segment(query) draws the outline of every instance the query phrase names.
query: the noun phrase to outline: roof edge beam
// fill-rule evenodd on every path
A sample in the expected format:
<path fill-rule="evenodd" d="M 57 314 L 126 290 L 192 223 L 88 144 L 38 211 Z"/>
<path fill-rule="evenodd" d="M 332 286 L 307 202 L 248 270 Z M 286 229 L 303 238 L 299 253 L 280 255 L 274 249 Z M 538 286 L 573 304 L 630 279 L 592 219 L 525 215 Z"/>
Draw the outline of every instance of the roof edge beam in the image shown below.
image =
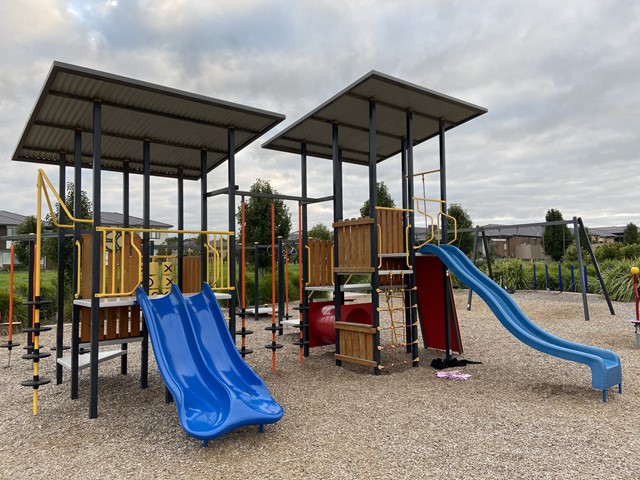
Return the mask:
<path fill-rule="evenodd" d="M 343 121 L 336 121 L 326 118 L 314 115 L 308 118 L 330 124 L 336 123 L 340 125 L 340 127 L 358 131 L 369 134 L 369 128 L 342 122 Z M 404 137 L 387 132 L 377 130 L 376 134 L 382 136 L 396 140 L 402 140 Z"/>
<path fill-rule="evenodd" d="M 405 113 L 409 110 L 413 111 L 413 115 L 427 119 L 436 122 L 443 121 L 448 124 L 455 127 L 457 123 L 452 121 L 445 118 L 438 117 L 414 110 L 404 108 L 376 99 L 376 103 L 377 105 L 397 111 Z M 363 95 L 360 95 L 353 92 L 349 92 L 344 95 L 363 101 L 369 102 L 371 99 Z"/>
<path fill-rule="evenodd" d="M 231 127 L 240 132 L 255 135 L 260 135 L 265 132 L 258 130 L 250 129 L 233 125 L 229 125 L 208 121 L 191 118 L 176 114 L 166 113 L 140 107 L 136 107 L 111 101 L 104 100 L 100 102 L 105 106 L 123 109 L 145 114 L 151 115 L 203 125 L 215 128 L 220 128 L 226 130 Z M 53 96 L 84 102 L 94 102 L 93 98 L 68 93 L 54 90 L 50 90 L 48 93 Z"/>
<path fill-rule="evenodd" d="M 138 137 L 131 135 L 122 134 L 103 130 L 101 135 L 116 138 L 135 141 L 149 141 L 154 144 L 200 151 L 203 149 L 202 146 L 193 146 L 186 144 L 155 139 L 147 136 Z M 94 132 L 89 128 L 64 126 L 51 122 L 40 121 L 36 120 L 33 125 L 50 128 L 55 128 L 63 130 L 67 130 L 80 131 L 91 134 Z M 204 148 L 209 152 L 227 155 L 226 150 L 220 149 Z"/>

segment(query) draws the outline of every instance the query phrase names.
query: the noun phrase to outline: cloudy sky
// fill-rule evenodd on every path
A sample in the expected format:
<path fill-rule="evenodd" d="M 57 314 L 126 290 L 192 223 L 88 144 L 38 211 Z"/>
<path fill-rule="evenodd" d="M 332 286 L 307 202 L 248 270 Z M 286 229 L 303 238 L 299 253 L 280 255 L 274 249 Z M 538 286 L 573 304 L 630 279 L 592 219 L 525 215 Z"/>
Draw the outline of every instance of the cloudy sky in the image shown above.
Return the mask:
<path fill-rule="evenodd" d="M 0 163 L 0 208 L 26 215 L 35 212 L 35 166 L 11 161 L 12 154 L 52 62 L 57 60 L 286 114 L 287 120 L 238 155 L 237 173 L 240 189 L 248 189 L 256 178 L 269 179 L 281 193 L 300 195 L 299 157 L 260 149 L 260 144 L 366 73 L 374 69 L 487 108 L 489 113 L 452 131 L 447 137 L 448 201 L 462 204 L 476 224 L 538 222 L 550 208 L 559 209 L 565 217 L 582 216 L 589 227 L 640 223 L 640 2 L 629 0 L 521 0 L 410 0 L 382 1 L 328 0 L 20 0 L 0 2 Z M 151 218 L 173 224 L 177 223 L 175 180 L 153 179 Z M 345 166 L 345 217 L 356 216 L 367 192 L 364 167 Z M 330 161 L 310 159 L 310 196 L 324 196 L 332 193 Z M 104 173 L 103 210 L 122 211 L 119 174 Z M 415 148 L 415 171 L 437 168 L 437 140 Z M 199 228 L 199 183 L 187 184 L 186 228 Z M 381 163 L 379 175 L 400 203 L 400 177 L 397 161 Z M 225 229 L 226 200 L 219 196 L 209 207 L 211 227 Z M 310 210 L 310 224 L 331 223 L 330 204 Z M 141 178 L 132 179 L 132 214 L 141 216 Z M 208 176 L 210 189 L 221 188 L 227 180 L 224 166 Z M 438 184 L 427 184 L 427 194 L 437 195 Z M 47 168 L 52 180 L 57 185 L 57 169 Z M 90 187 L 90 172 L 85 172 L 84 186 Z M 416 193 L 422 193 L 422 183 L 416 183 Z"/>

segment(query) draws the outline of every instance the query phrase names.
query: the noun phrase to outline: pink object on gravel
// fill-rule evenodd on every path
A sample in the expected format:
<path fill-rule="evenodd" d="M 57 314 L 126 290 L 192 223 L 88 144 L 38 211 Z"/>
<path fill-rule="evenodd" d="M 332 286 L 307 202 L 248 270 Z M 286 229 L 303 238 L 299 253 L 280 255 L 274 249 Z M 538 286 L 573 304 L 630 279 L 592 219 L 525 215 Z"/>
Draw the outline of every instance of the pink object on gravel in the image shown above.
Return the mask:
<path fill-rule="evenodd" d="M 460 371 L 454 370 L 456 371 L 440 371 L 435 373 L 438 378 L 443 378 L 452 380 L 463 381 L 469 379 L 472 375 L 459 372 Z"/>

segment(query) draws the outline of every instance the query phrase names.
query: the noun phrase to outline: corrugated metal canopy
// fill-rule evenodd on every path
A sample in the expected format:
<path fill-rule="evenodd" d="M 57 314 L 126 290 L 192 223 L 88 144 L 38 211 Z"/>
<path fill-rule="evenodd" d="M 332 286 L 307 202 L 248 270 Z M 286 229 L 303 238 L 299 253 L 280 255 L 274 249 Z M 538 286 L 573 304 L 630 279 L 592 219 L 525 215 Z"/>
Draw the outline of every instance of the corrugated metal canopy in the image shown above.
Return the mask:
<path fill-rule="evenodd" d="M 13 160 L 59 165 L 59 154 L 66 151 L 68 164 L 73 166 L 74 130 L 82 131 L 82 160 L 84 168 L 92 166 L 93 144 L 93 100 L 102 102 L 102 166 L 104 170 L 122 171 L 124 163 L 129 162 L 130 173 L 142 173 L 143 140 L 151 141 L 151 174 L 158 176 L 177 176 L 178 169 L 183 168 L 185 179 L 198 179 L 200 175 L 200 153 L 204 148 L 208 153 L 208 172 L 227 159 L 227 132 L 229 127 L 235 128 L 235 152 L 239 151 L 285 119 L 284 115 L 237 104 L 64 63 L 54 62 L 13 156 Z"/>
<path fill-rule="evenodd" d="M 306 144 L 307 155 L 332 159 L 332 124 L 339 124 L 339 145 L 342 151 L 342 160 L 346 162 L 367 165 L 369 161 L 369 101 L 375 99 L 377 128 L 376 145 L 378 163 L 401 152 L 401 140 L 406 138 L 406 112 L 411 110 L 413 118 L 414 144 L 418 144 L 439 134 L 439 120 L 444 119 L 447 130 L 486 113 L 486 109 L 387 75 L 376 71 L 371 71 L 339 93 L 262 145 L 265 148 L 294 153 L 301 153 L 301 144 Z"/>

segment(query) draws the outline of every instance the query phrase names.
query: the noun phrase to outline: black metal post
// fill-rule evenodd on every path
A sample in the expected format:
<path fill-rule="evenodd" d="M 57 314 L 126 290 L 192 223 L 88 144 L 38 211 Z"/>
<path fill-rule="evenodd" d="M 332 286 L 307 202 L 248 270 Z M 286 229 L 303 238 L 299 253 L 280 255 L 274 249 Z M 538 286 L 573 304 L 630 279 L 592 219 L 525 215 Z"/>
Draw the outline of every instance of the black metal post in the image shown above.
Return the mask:
<path fill-rule="evenodd" d="M 444 305 L 445 347 L 445 363 L 451 359 L 451 330 L 450 326 L 451 306 L 451 301 L 449 277 L 449 272 L 445 265 L 444 269 L 443 280 L 444 295 L 443 296 Z M 441 208 L 443 213 L 447 213 L 446 172 L 445 135 L 445 125 L 444 120 L 439 119 L 439 151 Z M 446 244 L 448 240 L 448 219 L 443 215 L 442 220 L 440 236 L 440 241 Z"/>
<path fill-rule="evenodd" d="M 259 321 L 259 246 L 257 241 L 254 244 L 254 317 L 255 321 Z"/>
<path fill-rule="evenodd" d="M 278 308 L 277 325 L 279 329 L 278 334 L 283 335 L 282 320 L 284 319 L 285 303 L 285 282 L 287 281 L 285 277 L 283 242 L 282 236 L 278 236 L 277 241 L 277 252 L 271 252 L 276 254 L 277 264 L 278 294 Z"/>
<path fill-rule="evenodd" d="M 123 220 L 122 224 L 123 228 L 130 228 L 130 198 L 129 194 L 130 188 L 130 166 L 128 161 L 122 163 L 123 165 Z M 121 343 L 121 350 L 125 352 L 125 354 L 121 356 L 121 374 L 125 376 L 128 372 L 128 357 L 127 353 L 128 347 L 128 343 Z M 114 253 L 117 239 L 113 238 Z M 124 240 L 125 234 L 123 234 L 122 243 L 122 248 L 124 248 Z M 123 314 L 121 309 L 121 315 Z"/>
<path fill-rule="evenodd" d="M 415 274 L 415 259 L 416 253 L 413 247 L 415 243 L 415 215 L 413 207 L 414 189 L 413 176 L 414 178 L 414 162 L 413 149 L 414 139 L 413 116 L 411 110 L 406 113 L 406 132 L 407 138 L 405 148 L 406 146 L 406 200 L 407 204 L 406 208 L 410 209 L 408 216 L 409 231 L 407 236 L 409 244 L 406 247 L 409 253 L 409 262 L 413 271 L 407 283 L 409 301 L 406 306 L 408 308 L 409 314 L 406 320 L 411 324 L 411 336 L 412 346 L 411 350 L 413 363 L 413 367 L 418 367 L 419 352 L 417 339 L 418 337 L 417 314 L 417 298 Z"/>
<path fill-rule="evenodd" d="M 201 220 L 201 230 L 206 231 L 208 227 L 207 197 L 207 150 L 201 150 Z M 200 251 L 201 257 L 201 282 L 208 282 L 207 267 L 207 251 L 206 249 L 207 235 L 201 234 L 201 241 Z"/>
<path fill-rule="evenodd" d="M 151 175 L 150 168 L 151 159 L 150 142 L 146 139 L 143 143 L 143 229 L 150 229 L 150 179 Z M 146 323 L 143 319 L 142 326 L 141 367 L 141 372 L 140 387 L 144 389 L 148 387 L 149 338 Z M 142 265 L 143 279 L 143 287 L 147 296 L 149 293 L 149 283 L 150 241 L 150 236 L 149 232 L 143 232 L 143 261 Z"/>
<path fill-rule="evenodd" d="M 178 230 L 184 230 L 184 171 L 181 166 L 178 170 Z M 177 283 L 178 287 L 182 292 L 183 284 L 183 271 L 184 249 L 184 234 L 178 232 L 177 257 Z"/>
<path fill-rule="evenodd" d="M 377 130 L 376 115 L 376 102 L 370 99 L 369 104 L 369 162 L 368 166 L 369 174 L 369 215 L 373 220 L 370 231 L 370 256 L 371 266 L 375 269 L 371 275 L 371 292 L 373 323 L 373 328 L 377 329 L 374 335 L 373 356 L 377 365 L 374 369 L 374 374 L 379 376 L 380 372 L 381 359 L 379 347 L 381 343 L 379 327 L 379 289 L 378 256 L 377 211 L 377 155 L 376 134 Z"/>
<path fill-rule="evenodd" d="M 301 266 L 302 284 L 302 292 L 300 292 L 302 302 L 300 314 L 301 321 L 303 348 L 303 356 L 309 357 L 309 325 L 308 310 L 309 294 L 305 287 L 309 278 L 309 268 L 308 259 L 304 249 L 305 249 L 308 243 L 307 202 L 303 202 L 301 206 L 301 214 L 302 232 L 298 232 L 302 237 L 302 251 L 298 251 L 299 265 Z M 307 145 L 304 143 L 301 144 L 301 197 L 306 198 L 308 194 L 307 183 L 308 185 L 307 162 Z"/>
<path fill-rule="evenodd" d="M 229 128 L 227 132 L 228 148 L 227 146 L 228 156 L 228 230 L 235 233 L 236 222 L 235 211 L 235 129 Z M 235 343 L 236 337 L 236 315 L 237 291 L 235 291 L 236 283 L 236 246 L 235 237 L 228 237 L 228 248 L 229 284 L 231 296 L 229 300 L 229 330 Z"/>
<path fill-rule="evenodd" d="M 97 418 L 98 414 L 98 355 L 100 327 L 99 320 L 99 314 L 100 302 L 97 296 L 100 291 L 100 280 L 101 260 L 100 249 L 101 245 L 100 235 L 96 229 L 101 225 L 101 105 L 100 101 L 93 101 L 93 210 L 92 247 L 91 269 L 92 273 L 91 306 L 91 336 L 90 359 L 90 395 L 89 418 Z"/>
<path fill-rule="evenodd" d="M 71 366 L 70 395 L 71 399 L 77 399 L 79 391 L 79 336 L 81 307 L 74 302 L 72 312 L 71 343 Z M 79 217 L 81 212 L 81 200 L 82 192 L 81 188 L 82 178 L 82 133 L 79 129 L 74 132 L 74 203 L 73 212 L 75 217 Z M 73 239 L 74 243 L 73 256 L 73 281 L 74 289 L 78 282 L 78 273 L 79 254 L 75 244 L 81 240 L 81 229 L 80 224 L 74 224 L 74 234 Z"/>
<path fill-rule="evenodd" d="M 61 227 L 58 231 L 57 239 L 58 243 L 57 248 L 58 261 L 57 270 L 58 293 L 57 300 L 57 319 L 56 342 L 56 359 L 61 358 L 63 354 L 64 314 L 65 293 L 64 284 L 64 268 L 67 260 L 65 256 L 65 232 Z M 65 203 L 66 183 L 66 153 L 60 153 L 59 180 L 59 195 L 63 205 Z M 56 384 L 61 384 L 63 379 L 62 365 L 56 362 Z M 66 223 L 66 216 L 62 207 L 59 208 L 59 223 L 62 224 Z"/>
<path fill-rule="evenodd" d="M 592 263 L 596 271 L 596 274 L 602 289 L 603 294 L 608 304 L 611 315 L 615 315 L 614 309 L 609 293 L 602 277 L 601 272 L 594 253 L 585 227 L 582 220 L 579 216 L 577 220 L 579 227 L 583 233 L 586 241 L 585 246 L 591 258 Z M 585 286 L 586 284 L 586 277 L 585 279 Z"/>
<path fill-rule="evenodd" d="M 473 250 L 472 257 L 472 261 L 475 266 L 476 261 L 477 253 L 478 240 L 480 228 L 479 226 L 476 226 L 474 238 Z M 468 293 L 468 297 L 467 310 L 469 311 L 471 310 L 473 291 L 470 287 Z"/>
<path fill-rule="evenodd" d="M 343 200 L 342 173 L 341 154 L 339 144 L 339 127 L 335 122 L 332 126 L 332 150 L 333 172 L 333 200 L 334 222 L 341 220 L 343 215 Z M 340 275 L 334 273 L 334 292 L 335 322 L 341 321 L 341 306 L 343 303 L 343 293 L 341 288 L 342 280 Z M 337 229 L 334 228 L 334 250 L 333 254 L 335 267 L 339 267 L 339 256 L 338 252 L 340 247 L 337 233 Z M 340 354 L 339 341 L 339 331 L 336 329 L 336 354 Z M 336 359 L 336 365 L 341 366 L 342 362 Z"/>

